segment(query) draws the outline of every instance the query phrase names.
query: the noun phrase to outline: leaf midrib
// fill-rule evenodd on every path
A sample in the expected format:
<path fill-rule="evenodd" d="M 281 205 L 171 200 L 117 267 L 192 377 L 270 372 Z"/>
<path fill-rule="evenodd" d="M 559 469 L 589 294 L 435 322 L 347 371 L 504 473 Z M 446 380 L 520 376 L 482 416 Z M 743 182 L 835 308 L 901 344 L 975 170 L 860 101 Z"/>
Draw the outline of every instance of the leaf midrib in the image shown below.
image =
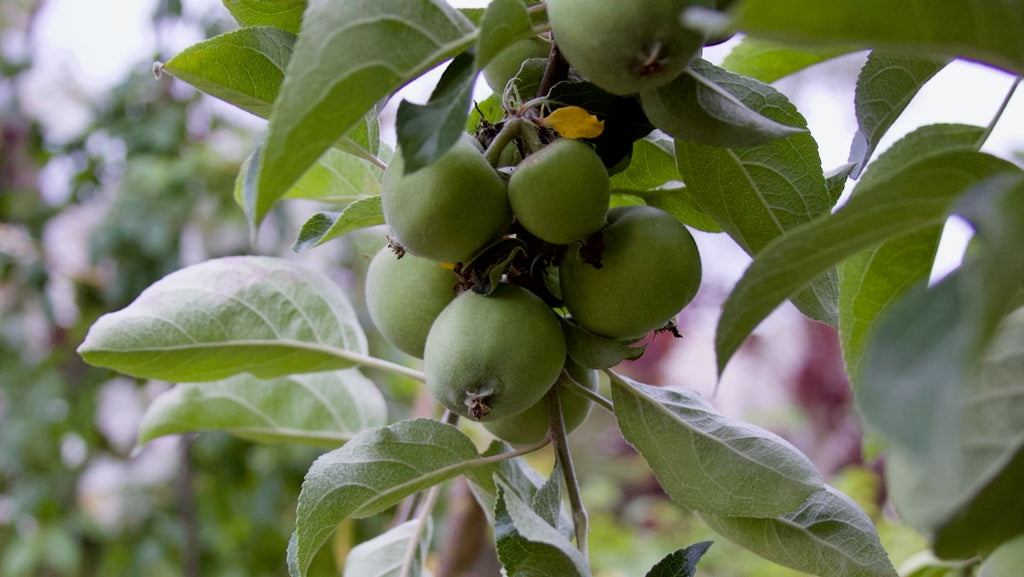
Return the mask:
<path fill-rule="evenodd" d="M 682 420 L 665 406 L 659 402 L 653 402 L 656 411 L 672 418 L 694 433 L 707 439 L 714 441 L 719 445 L 725 448 L 730 452 L 759 467 L 773 472 L 785 478 L 798 483 L 804 486 L 816 487 L 819 485 L 809 485 L 804 481 L 799 481 L 759 461 L 753 459 L 744 453 L 721 441 L 720 439 L 691 426 L 687 422 Z M 620 387 L 624 387 L 630 390 L 630 394 L 637 398 L 642 397 L 648 397 L 641 392 L 629 385 L 619 384 Z M 704 410 L 700 412 L 708 415 L 722 417 L 722 416 Z"/>

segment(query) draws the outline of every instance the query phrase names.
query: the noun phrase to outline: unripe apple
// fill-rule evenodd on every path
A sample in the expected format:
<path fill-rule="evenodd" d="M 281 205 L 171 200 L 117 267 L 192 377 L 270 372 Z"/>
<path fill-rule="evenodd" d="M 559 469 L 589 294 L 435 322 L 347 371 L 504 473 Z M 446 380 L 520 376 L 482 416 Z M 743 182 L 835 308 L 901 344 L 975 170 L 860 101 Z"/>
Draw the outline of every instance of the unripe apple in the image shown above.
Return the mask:
<path fill-rule="evenodd" d="M 600 234 L 604 245 L 598 269 L 580 253 L 580 245 L 571 246 L 560 266 L 560 282 L 562 297 L 567 308 L 576 322 L 591 332 L 617 340 L 637 338 L 664 325 L 695 296 L 701 282 L 701 265 L 696 245 L 688 229 L 673 216 L 659 209 L 646 206 L 624 206 L 611 209 L 608 214 L 608 224 Z"/>
<path fill-rule="evenodd" d="M 499 94 L 503 92 L 507 82 L 518 75 L 525 60 L 536 58 L 548 58 L 551 46 L 550 42 L 539 37 L 535 36 L 520 40 L 507 47 L 493 58 L 485 67 L 483 71 L 484 78 L 491 89 Z"/>
<path fill-rule="evenodd" d="M 509 418 L 483 423 L 484 427 L 495 436 L 514 444 L 532 444 L 540 441 L 548 431 L 550 423 L 549 397 L 545 396 L 531 407 L 519 414 Z M 571 433 L 588 417 L 593 404 L 590 400 L 567 389 L 574 386 L 563 372 L 556 384 L 566 432 Z M 567 358 L 564 370 L 578 383 L 593 391 L 598 390 L 598 374 L 596 370 L 585 369 Z"/>
<path fill-rule="evenodd" d="M 372 259 L 366 274 L 366 295 L 367 309 L 374 324 L 387 341 L 400 350 L 415 357 L 422 358 L 427 335 L 433 322 L 443 309 L 455 298 L 458 279 L 454 273 L 437 262 L 408 253 L 399 259 L 389 247 L 384 247 Z"/>
<path fill-rule="evenodd" d="M 399 243 L 409 252 L 439 262 L 463 262 L 473 256 L 488 243 L 503 234 L 511 223 L 511 214 L 504 183 L 487 161 L 471 137 L 465 135 L 435 163 L 405 175 L 401 151 L 396 152 L 382 179 L 381 198 L 385 220 Z"/>
<path fill-rule="evenodd" d="M 548 0 L 547 12 L 555 40 L 568 62 L 589 80 L 610 93 L 625 95 L 664 84 L 679 74 L 700 51 L 705 39 L 702 32 L 685 27 L 682 21 L 684 10 L 695 6 L 714 8 L 715 0 Z"/>
<path fill-rule="evenodd" d="M 487 421 L 510 417 L 527 409 L 541 399 L 558 378 L 565 360 L 566 348 L 563 334 L 555 313 L 536 295 L 519 286 L 500 284 L 490 296 L 467 291 L 458 296 L 437 317 L 427 337 L 424 355 L 424 368 L 427 386 L 438 401 L 452 412 L 477 421 Z"/>
<path fill-rule="evenodd" d="M 524 159 L 513 172 L 508 185 L 508 196 L 514 214 L 524 228 L 536 237 L 553 244 L 567 244 L 584 238 L 600 229 L 604 224 L 610 197 L 609 177 L 601 160 L 591 146 L 582 141 L 564 138 L 555 141 Z"/>

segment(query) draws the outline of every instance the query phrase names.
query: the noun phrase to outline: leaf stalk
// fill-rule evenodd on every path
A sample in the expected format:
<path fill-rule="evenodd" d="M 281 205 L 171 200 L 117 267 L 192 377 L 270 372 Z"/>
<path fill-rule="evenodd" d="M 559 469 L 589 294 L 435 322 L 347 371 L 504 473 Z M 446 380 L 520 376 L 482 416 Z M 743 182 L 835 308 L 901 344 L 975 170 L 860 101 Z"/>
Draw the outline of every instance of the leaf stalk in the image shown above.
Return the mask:
<path fill-rule="evenodd" d="M 329 349 L 330 354 L 339 358 L 344 359 L 365 367 L 376 369 L 406 377 L 421 382 L 425 382 L 425 374 L 420 371 L 399 364 L 375 357 L 333 347 Z"/>
<path fill-rule="evenodd" d="M 563 367 L 563 376 L 567 379 L 569 384 L 564 385 L 569 392 L 586 398 L 590 400 L 610 412 L 614 412 L 614 407 L 612 402 L 595 391 L 588 388 L 577 381 Z"/>
<path fill-rule="evenodd" d="M 419 545 L 421 537 L 426 529 L 427 523 L 430 518 L 440 492 L 441 485 L 434 485 L 428 492 L 418 512 L 418 521 L 404 555 L 403 560 L 399 574 L 399 577 L 412 577 L 411 573 L 412 567 Z"/>
<path fill-rule="evenodd" d="M 557 457 L 562 469 L 571 508 L 577 548 L 589 564 L 588 547 L 588 515 L 583 503 L 581 490 L 572 460 L 559 396 L 557 388 L 553 388 L 547 395 L 550 417 L 550 435 L 554 444 Z"/>
<path fill-rule="evenodd" d="M 492 141 L 485 152 L 485 159 L 495 168 L 499 166 L 501 154 L 506 146 L 518 138 L 522 139 L 527 155 L 543 147 L 537 128 L 531 121 L 521 118 L 509 119 Z"/>

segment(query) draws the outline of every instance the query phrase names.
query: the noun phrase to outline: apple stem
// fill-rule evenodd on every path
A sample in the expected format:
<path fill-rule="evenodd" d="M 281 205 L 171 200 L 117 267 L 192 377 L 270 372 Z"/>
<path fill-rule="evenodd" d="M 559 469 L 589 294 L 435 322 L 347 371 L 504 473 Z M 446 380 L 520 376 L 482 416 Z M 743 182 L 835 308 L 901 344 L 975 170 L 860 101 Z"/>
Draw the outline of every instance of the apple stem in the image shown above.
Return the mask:
<path fill-rule="evenodd" d="M 418 518 L 412 537 L 407 545 L 400 571 L 398 575 L 404 577 L 411 575 L 412 567 L 414 561 L 421 543 L 421 537 L 426 530 L 427 524 L 440 493 L 441 485 L 434 485 L 428 492 L 417 514 Z"/>
<path fill-rule="evenodd" d="M 568 371 L 563 368 L 563 376 L 569 381 L 569 385 L 564 385 L 569 392 L 589 399 L 610 412 L 614 412 L 614 407 L 611 401 L 594 391 L 581 384 L 570 375 Z"/>
<path fill-rule="evenodd" d="M 581 491 L 572 460 L 557 386 L 547 394 L 550 417 L 550 435 L 555 449 L 559 464 L 561 465 L 571 508 L 577 548 L 583 556 L 589 562 L 587 539 L 588 529 L 588 516 L 583 503 Z"/>
<path fill-rule="evenodd" d="M 493 167 L 497 168 L 500 162 L 501 154 L 505 147 L 517 138 L 521 138 L 527 154 L 534 152 L 543 147 L 537 128 L 531 121 L 521 118 L 514 118 L 507 121 L 499 132 L 490 143 L 484 154 L 486 159 Z"/>

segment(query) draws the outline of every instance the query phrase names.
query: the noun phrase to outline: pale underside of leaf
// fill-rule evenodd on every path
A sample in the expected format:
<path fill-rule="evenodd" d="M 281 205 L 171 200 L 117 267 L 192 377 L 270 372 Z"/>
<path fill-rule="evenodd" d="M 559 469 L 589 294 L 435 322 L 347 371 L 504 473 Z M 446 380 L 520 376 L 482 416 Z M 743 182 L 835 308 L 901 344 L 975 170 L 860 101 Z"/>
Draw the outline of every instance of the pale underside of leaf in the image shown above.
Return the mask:
<path fill-rule="evenodd" d="M 420 531 L 421 520 L 415 519 L 398 525 L 372 539 L 362 542 L 351 550 L 345 560 L 344 577 L 420 577 L 431 539 L 431 522 L 427 518 L 427 530 Z M 412 562 L 408 573 L 402 573 L 410 547 L 414 547 Z"/>
<path fill-rule="evenodd" d="M 361 518 L 383 511 L 407 496 L 480 466 L 477 452 L 471 440 L 454 426 L 427 419 L 416 419 L 362 432 L 342 447 L 318 458 L 307 473 L 299 499 L 296 536 L 296 557 L 300 575 L 304 575 L 313 557 L 341 521 L 350 518 Z"/>
<path fill-rule="evenodd" d="M 734 516 L 771 516 L 783 514 L 799 506 L 808 496 L 822 487 L 821 477 L 808 459 L 788 442 L 766 430 L 719 414 L 697 393 L 685 390 L 655 388 L 615 376 L 613 380 L 613 399 L 616 409 L 615 413 L 624 436 L 647 460 L 665 491 L 675 500 L 690 509 Z"/>
<path fill-rule="evenodd" d="M 569 540 L 539 516 L 498 478 L 494 481 L 499 488 L 495 511 L 495 540 L 499 558 L 506 572 L 511 575 L 526 575 L 540 577 L 589 577 L 590 573 L 587 562 Z"/>
<path fill-rule="evenodd" d="M 140 444 L 162 435 L 214 430 L 222 430 L 243 438 L 259 441 L 304 443 L 331 448 L 341 445 L 361 430 L 385 425 L 387 417 L 386 402 L 374 383 L 354 369 L 290 376 L 271 380 L 261 380 L 245 374 L 210 383 L 180 384 L 156 398 L 144 414 L 139 433 Z"/>
<path fill-rule="evenodd" d="M 187 267 L 154 283 L 122 310 L 104 315 L 95 323 L 78 351 L 88 362 L 142 377 L 179 382 L 219 380 L 245 371 L 266 379 L 296 373 L 346 368 L 355 364 L 348 352 L 364 356 L 368 345 L 350 302 L 338 286 L 327 277 L 294 263 L 268 257 L 226 257 Z"/>
<path fill-rule="evenodd" d="M 513 458 L 498 462 L 489 467 L 470 471 L 467 475 L 474 497 L 483 510 L 489 521 L 493 524 L 498 488 L 496 480 L 500 480 L 506 491 L 513 492 L 521 500 L 528 503 L 538 502 L 538 495 L 551 479 L 547 480 L 521 458 Z M 568 515 L 567 507 L 562 503 L 556 527 L 568 537 L 572 532 L 572 522 Z M 513 447 L 502 441 L 495 441 L 482 456 L 490 457 L 511 451 Z"/>
<path fill-rule="evenodd" d="M 799 509 L 776 518 L 737 518 L 700 513 L 703 519 L 717 532 L 758 554 L 781 565 L 824 577 L 896 577 L 897 574 L 880 542 L 872 521 L 855 502 L 827 485 L 823 490 L 815 492 Z"/>

